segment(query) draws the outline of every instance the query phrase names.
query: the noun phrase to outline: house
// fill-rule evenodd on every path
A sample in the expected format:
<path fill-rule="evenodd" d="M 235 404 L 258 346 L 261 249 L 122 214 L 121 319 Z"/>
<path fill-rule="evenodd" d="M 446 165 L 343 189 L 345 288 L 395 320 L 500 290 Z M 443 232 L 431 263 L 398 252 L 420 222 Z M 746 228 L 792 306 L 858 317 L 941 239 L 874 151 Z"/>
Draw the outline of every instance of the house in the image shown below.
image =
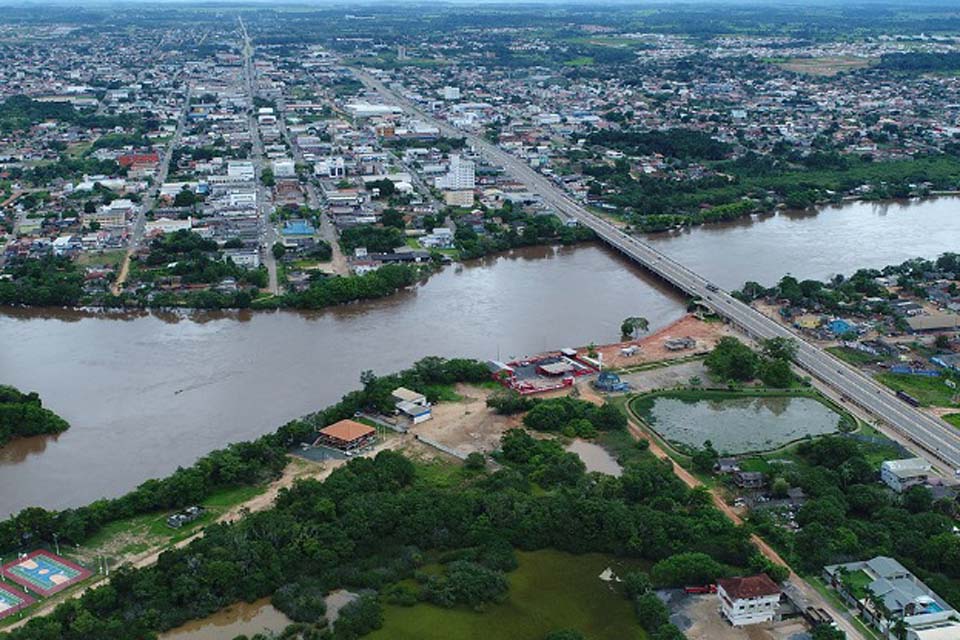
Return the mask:
<path fill-rule="evenodd" d="M 736 459 L 734 458 L 718 458 L 714 465 L 713 469 L 714 473 L 721 474 L 729 474 L 739 472 L 740 468 Z"/>
<path fill-rule="evenodd" d="M 376 431 L 373 427 L 348 419 L 344 419 L 319 430 L 319 435 L 313 446 L 326 446 L 346 452 L 350 452 L 372 443 L 375 439 Z"/>
<path fill-rule="evenodd" d="M 753 472 L 736 470 L 733 474 L 734 483 L 740 488 L 745 489 L 755 489 L 762 488 L 765 484 L 765 475 L 761 472 Z"/>
<path fill-rule="evenodd" d="M 781 594 L 781 588 L 765 573 L 753 576 L 719 579 L 717 583 L 717 591 L 722 613 L 732 625 L 737 627 L 773 621 L 777 618 Z"/>
<path fill-rule="evenodd" d="M 913 486 L 925 484 L 931 472 L 931 465 L 921 458 L 911 458 L 907 459 L 884 461 L 880 470 L 881 480 L 897 493 L 902 493 Z"/>
<path fill-rule="evenodd" d="M 888 557 L 879 556 L 872 559 L 824 567 L 824 577 L 835 590 L 849 603 L 857 607 L 858 611 L 872 624 L 886 634 L 901 620 L 906 629 L 906 640 L 947 640 L 960 637 L 960 615 L 940 597 L 896 560 Z M 888 617 L 884 617 L 866 596 L 869 592 L 882 601 Z"/>

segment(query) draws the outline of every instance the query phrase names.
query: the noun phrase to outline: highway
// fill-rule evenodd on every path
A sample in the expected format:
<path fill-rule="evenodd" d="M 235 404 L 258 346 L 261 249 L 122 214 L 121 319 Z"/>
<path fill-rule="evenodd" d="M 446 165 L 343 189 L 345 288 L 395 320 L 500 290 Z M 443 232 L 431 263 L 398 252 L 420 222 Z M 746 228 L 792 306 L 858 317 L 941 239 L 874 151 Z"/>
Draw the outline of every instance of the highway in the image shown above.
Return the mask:
<path fill-rule="evenodd" d="M 733 297 L 690 269 L 589 211 L 546 177 L 530 167 L 527 163 L 478 136 L 453 127 L 422 110 L 419 106 L 386 87 L 381 81 L 363 70 L 352 68 L 354 73 L 365 85 L 439 128 L 444 135 L 462 137 L 489 161 L 500 165 L 561 215 L 590 228 L 606 243 L 684 292 L 701 299 L 705 305 L 756 339 L 780 337 L 792 339 L 797 346 L 796 365 L 837 392 L 844 401 L 858 406 L 879 420 L 882 428 L 890 429 L 913 445 L 928 461 L 952 476 L 960 470 L 960 433 L 938 418 L 928 415 L 897 398 L 893 393 L 856 369 L 807 341 L 795 332 Z"/>

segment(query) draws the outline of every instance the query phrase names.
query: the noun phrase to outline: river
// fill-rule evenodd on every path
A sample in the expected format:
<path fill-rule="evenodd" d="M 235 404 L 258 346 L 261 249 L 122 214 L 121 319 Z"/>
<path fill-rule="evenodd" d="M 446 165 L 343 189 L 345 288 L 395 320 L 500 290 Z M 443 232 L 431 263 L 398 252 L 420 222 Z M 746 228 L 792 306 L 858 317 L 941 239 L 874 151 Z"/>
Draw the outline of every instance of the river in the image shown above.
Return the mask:
<path fill-rule="evenodd" d="M 59 437 L 22 440 L 0 449 L 0 517 L 34 504 L 58 509 L 124 493 L 145 479 L 164 475 L 229 442 L 254 438 L 293 418 L 328 405 L 357 385 L 364 368 L 385 374 L 427 355 L 508 358 L 560 347 L 616 340 L 622 318 L 642 314 L 654 330 L 682 316 L 684 298 L 609 250 L 589 245 L 573 248 L 531 248 L 441 271 L 424 284 L 386 299 L 319 312 L 211 313 L 190 316 L 137 314 L 106 316 L 60 310 L 8 310 L 0 315 L 0 382 L 40 393 L 47 406 L 64 416 L 73 427 Z M 725 287 L 737 287 L 749 278 L 771 285 L 787 270 L 797 277 L 817 277 L 960 249 L 960 198 L 942 198 L 920 202 L 885 204 L 858 203 L 826 208 L 819 213 L 784 213 L 650 238 L 658 247 Z"/>

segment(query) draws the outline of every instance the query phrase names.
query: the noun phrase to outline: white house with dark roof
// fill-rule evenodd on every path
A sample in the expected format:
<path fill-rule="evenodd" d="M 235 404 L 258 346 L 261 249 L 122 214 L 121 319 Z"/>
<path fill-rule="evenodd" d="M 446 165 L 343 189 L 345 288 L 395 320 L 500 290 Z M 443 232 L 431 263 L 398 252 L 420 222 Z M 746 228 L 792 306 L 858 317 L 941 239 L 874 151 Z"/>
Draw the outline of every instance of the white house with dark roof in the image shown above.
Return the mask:
<path fill-rule="evenodd" d="M 780 587 L 765 573 L 753 576 L 719 579 L 717 583 L 717 593 L 723 615 L 732 625 L 737 627 L 774 621 L 778 615 L 781 593 Z"/>

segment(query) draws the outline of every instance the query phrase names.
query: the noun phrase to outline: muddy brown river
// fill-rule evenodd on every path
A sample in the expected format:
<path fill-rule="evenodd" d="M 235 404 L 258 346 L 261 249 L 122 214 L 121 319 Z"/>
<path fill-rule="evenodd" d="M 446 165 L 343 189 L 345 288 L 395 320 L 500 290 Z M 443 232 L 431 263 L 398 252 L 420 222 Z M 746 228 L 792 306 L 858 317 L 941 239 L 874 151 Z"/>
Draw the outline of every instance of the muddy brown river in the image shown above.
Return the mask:
<path fill-rule="evenodd" d="M 424 284 L 389 298 L 316 313 L 287 312 L 199 314 L 193 316 L 136 314 L 107 316 L 66 310 L 6 310 L 0 313 L 0 382 L 40 393 L 47 405 L 70 421 L 72 429 L 58 437 L 21 440 L 0 449 L 0 517 L 32 505 L 58 509 L 122 494 L 148 478 L 162 476 L 229 442 L 254 438 L 291 419 L 330 404 L 355 387 L 364 368 L 389 373 L 427 355 L 504 359 L 561 347 L 617 340 L 621 319 L 633 315 L 645 315 L 654 331 L 683 315 L 683 297 L 602 246 L 588 245 L 575 248 L 532 248 L 442 271 Z M 960 251 L 960 198 L 944 198 L 911 203 L 843 205 L 816 213 L 786 213 L 651 238 L 657 247 L 728 288 L 751 278 L 770 285 L 787 271 L 798 277 L 823 277 L 865 266 L 877 267 L 916 256 L 932 257 L 949 250 Z"/>

